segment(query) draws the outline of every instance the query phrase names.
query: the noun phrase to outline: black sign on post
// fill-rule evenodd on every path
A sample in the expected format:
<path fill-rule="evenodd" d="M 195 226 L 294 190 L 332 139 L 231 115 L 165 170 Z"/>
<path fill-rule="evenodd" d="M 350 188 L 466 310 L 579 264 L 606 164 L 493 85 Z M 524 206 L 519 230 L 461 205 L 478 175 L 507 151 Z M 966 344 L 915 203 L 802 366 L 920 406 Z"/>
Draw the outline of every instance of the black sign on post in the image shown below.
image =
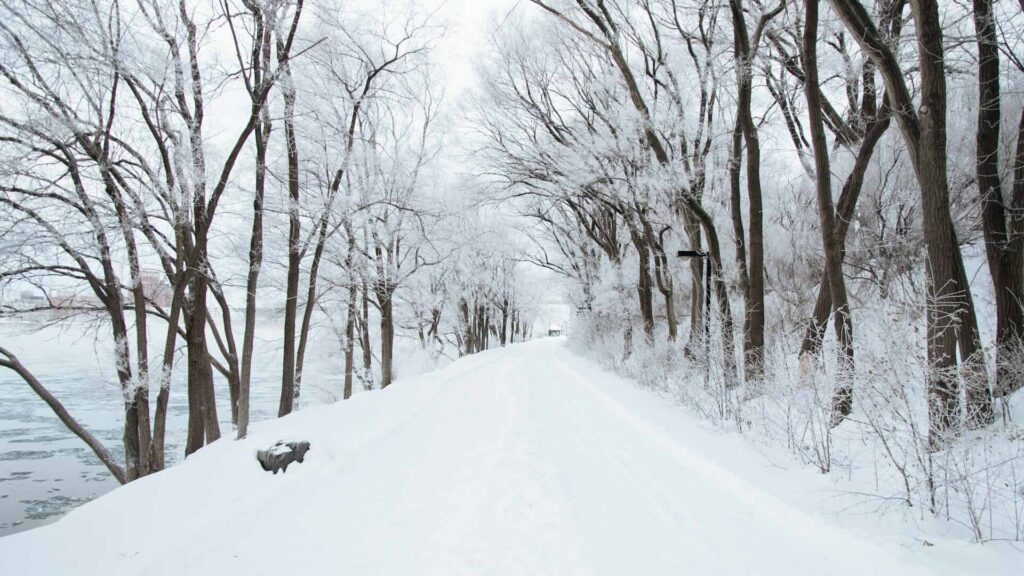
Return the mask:
<path fill-rule="evenodd" d="M 704 323 L 705 354 L 710 355 L 710 318 L 711 278 L 712 274 L 711 267 L 711 263 L 708 252 L 696 250 L 677 250 L 677 257 L 684 258 L 702 258 L 706 260 L 705 265 L 705 287 L 704 302 L 705 306 Z"/>

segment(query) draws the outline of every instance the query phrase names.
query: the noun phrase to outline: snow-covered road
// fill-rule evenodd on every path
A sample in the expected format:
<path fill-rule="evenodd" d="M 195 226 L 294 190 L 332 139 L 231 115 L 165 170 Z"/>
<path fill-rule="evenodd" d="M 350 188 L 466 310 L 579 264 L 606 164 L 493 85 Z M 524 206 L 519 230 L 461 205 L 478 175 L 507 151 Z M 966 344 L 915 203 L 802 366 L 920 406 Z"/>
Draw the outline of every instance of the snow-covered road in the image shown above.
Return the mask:
<path fill-rule="evenodd" d="M 175 468 L 125 487 L 82 507 L 53 525 L 0 539 L 0 572 L 7 574 L 247 574 L 621 574 L 625 575 L 780 574 L 929 574 L 917 561 L 919 552 L 841 529 L 824 516 L 801 511 L 716 460 L 714 451 L 733 444 L 701 445 L 708 432 L 687 436 L 657 423 L 667 409 L 686 419 L 685 413 L 570 353 L 561 339 L 548 339 L 479 354 L 424 376 L 401 380 L 385 391 L 359 395 L 344 403 L 305 410 L 282 420 L 262 424 L 243 442 L 223 441 L 206 448 Z M 305 462 L 276 477 L 260 470 L 252 453 L 280 438 L 309 440 L 313 446 Z"/>

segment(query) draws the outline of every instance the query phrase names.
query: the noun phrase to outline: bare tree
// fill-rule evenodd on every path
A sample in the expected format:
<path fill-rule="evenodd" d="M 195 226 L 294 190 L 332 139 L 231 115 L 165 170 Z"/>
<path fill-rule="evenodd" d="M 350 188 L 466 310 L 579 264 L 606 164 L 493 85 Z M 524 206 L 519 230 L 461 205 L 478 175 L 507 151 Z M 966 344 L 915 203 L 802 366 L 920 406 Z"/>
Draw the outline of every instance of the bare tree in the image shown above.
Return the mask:
<path fill-rule="evenodd" d="M 836 389 L 832 403 L 832 425 L 837 424 L 851 413 L 853 400 L 853 380 L 854 364 L 853 326 L 842 268 L 842 241 L 838 234 L 837 217 L 832 195 L 829 153 L 825 137 L 818 73 L 817 49 L 818 37 L 818 0 L 805 0 L 805 13 L 802 57 L 805 77 L 804 81 L 815 166 L 815 185 L 818 202 L 825 259 L 826 278 L 830 292 L 839 352 Z"/>
<path fill-rule="evenodd" d="M 1024 200 L 1024 155 L 1018 153 L 1011 166 L 1015 175 L 1009 203 L 1004 198 L 999 155 L 1001 124 L 1000 63 L 996 24 L 991 0 L 973 0 L 973 13 L 978 54 L 978 117 L 976 139 L 976 162 L 977 182 L 982 205 L 982 222 L 989 268 L 995 291 L 996 317 L 996 370 L 995 393 L 1001 397 L 1021 388 L 1024 383 L 1017 379 L 1008 364 L 1020 348 L 1024 327 L 1024 225 L 1020 217 L 1014 215 Z M 986 398 L 988 391 L 985 387 L 969 386 L 967 424 L 972 427 L 983 426 L 991 421 L 992 414 Z M 1017 150 L 1024 150 L 1024 113 L 1017 132 Z"/>
<path fill-rule="evenodd" d="M 746 178 L 749 208 L 749 232 L 745 240 L 748 256 L 743 267 L 746 281 L 744 336 L 744 372 L 748 382 L 758 382 L 764 378 L 764 327 L 765 323 L 764 292 L 763 206 L 760 171 L 760 146 L 757 126 L 753 120 L 752 109 L 753 63 L 766 25 L 785 8 L 785 2 L 762 14 L 758 20 L 751 36 L 748 32 L 742 0 L 729 0 L 733 24 L 734 46 L 738 96 L 737 105 L 737 123 L 745 144 L 747 173 Z M 738 184 L 738 167 L 739 157 L 734 128 L 733 157 L 731 161 L 735 171 L 732 180 L 734 186 Z M 734 219 L 739 212 L 737 204 L 738 195 L 734 188 L 732 196 Z"/>
<path fill-rule="evenodd" d="M 942 58 L 944 51 L 938 4 L 931 0 L 915 0 L 910 5 L 916 28 L 921 87 L 920 105 L 915 107 L 900 66 L 893 53 L 864 7 L 856 0 L 832 0 L 831 4 L 868 57 L 872 59 L 882 75 L 921 190 L 924 237 L 927 248 L 927 347 L 930 372 L 928 377 L 930 425 L 929 438 L 933 447 L 940 447 L 959 431 L 960 415 L 959 383 L 956 372 L 958 347 L 967 371 L 968 386 L 988 390 L 977 326 L 977 319 L 950 212 L 946 154 L 946 84 Z M 989 393 L 983 392 L 970 394 L 973 403 L 968 412 L 986 413 L 991 409 Z"/>

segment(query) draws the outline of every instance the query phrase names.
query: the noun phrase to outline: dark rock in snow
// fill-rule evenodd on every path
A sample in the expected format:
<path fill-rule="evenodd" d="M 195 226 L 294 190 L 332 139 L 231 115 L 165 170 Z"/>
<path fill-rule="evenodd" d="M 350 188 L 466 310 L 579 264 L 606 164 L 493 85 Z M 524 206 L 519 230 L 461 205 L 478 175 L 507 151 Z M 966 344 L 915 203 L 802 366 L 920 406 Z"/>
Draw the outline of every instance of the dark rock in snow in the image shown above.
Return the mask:
<path fill-rule="evenodd" d="M 285 443 L 280 441 L 271 447 L 265 450 L 261 450 L 257 452 L 257 458 L 264 471 L 271 471 L 275 474 L 280 470 L 286 472 L 288 465 L 293 462 L 303 463 L 305 455 L 310 448 L 310 443 L 306 441 L 292 442 Z"/>

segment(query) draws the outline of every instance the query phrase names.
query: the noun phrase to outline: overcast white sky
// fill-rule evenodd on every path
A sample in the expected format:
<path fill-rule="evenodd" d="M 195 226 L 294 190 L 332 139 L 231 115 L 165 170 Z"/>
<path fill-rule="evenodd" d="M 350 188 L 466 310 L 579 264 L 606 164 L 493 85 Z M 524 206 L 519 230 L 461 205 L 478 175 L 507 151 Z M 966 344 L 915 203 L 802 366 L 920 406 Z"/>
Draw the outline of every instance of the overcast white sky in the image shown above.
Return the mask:
<path fill-rule="evenodd" d="M 447 80 L 446 85 L 447 96 L 454 99 L 475 83 L 475 68 L 474 61 L 477 55 L 486 45 L 489 37 L 500 21 L 512 10 L 530 9 L 530 6 L 523 6 L 523 0 L 414 0 L 426 10 L 436 10 L 439 17 L 450 25 L 448 32 L 437 49 L 437 59 Z"/>

